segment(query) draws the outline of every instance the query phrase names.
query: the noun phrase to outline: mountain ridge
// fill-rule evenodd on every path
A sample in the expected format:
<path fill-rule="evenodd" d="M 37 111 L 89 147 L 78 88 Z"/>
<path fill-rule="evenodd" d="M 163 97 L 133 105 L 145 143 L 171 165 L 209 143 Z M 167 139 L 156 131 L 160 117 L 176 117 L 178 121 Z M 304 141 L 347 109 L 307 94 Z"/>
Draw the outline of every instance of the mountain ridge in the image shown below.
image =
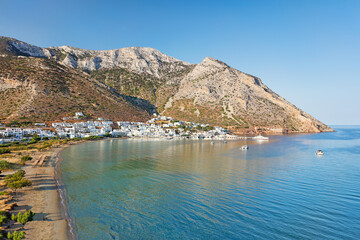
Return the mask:
<path fill-rule="evenodd" d="M 191 64 L 166 55 L 153 48 L 132 47 L 109 50 L 88 50 L 66 46 L 42 48 L 13 39 L 5 38 L 0 38 L 0 54 L 15 56 L 28 56 L 47 59 L 76 70 L 85 75 L 112 88 L 114 92 L 130 102 L 132 98 L 136 98 L 133 104 L 138 103 L 141 99 L 145 104 L 136 105 L 151 114 L 157 112 L 171 116 L 181 120 L 187 120 L 229 127 L 236 132 L 245 133 L 261 130 L 267 132 L 312 132 L 333 131 L 332 129 L 290 103 L 267 87 L 261 79 L 233 68 L 221 61 L 207 56 L 199 64 Z"/>

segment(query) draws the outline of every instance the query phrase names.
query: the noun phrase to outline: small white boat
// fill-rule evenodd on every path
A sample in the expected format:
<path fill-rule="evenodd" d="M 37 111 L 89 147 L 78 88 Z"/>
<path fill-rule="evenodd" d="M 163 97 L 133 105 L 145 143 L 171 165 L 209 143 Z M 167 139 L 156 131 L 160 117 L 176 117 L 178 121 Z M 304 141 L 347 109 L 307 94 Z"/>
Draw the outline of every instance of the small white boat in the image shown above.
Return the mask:
<path fill-rule="evenodd" d="M 315 154 L 319 156 L 325 155 L 323 154 L 325 153 L 321 150 L 317 150 L 317 152 Z"/>
<path fill-rule="evenodd" d="M 239 148 L 242 150 L 248 150 L 248 145 L 244 145 Z"/>
<path fill-rule="evenodd" d="M 268 141 L 269 139 L 269 137 L 265 137 L 260 134 L 252 138 L 255 140 L 260 141 Z"/>

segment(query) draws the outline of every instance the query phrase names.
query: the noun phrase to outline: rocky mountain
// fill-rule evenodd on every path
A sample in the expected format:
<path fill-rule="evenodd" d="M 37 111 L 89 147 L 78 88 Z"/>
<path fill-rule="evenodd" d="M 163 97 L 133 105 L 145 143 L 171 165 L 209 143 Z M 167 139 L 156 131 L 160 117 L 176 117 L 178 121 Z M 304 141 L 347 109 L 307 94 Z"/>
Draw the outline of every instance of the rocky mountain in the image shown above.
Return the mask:
<path fill-rule="evenodd" d="M 224 126 L 230 128 L 234 131 L 243 133 L 256 131 L 260 128 L 264 131 L 269 133 L 282 132 L 310 132 L 333 131 L 329 127 L 307 114 L 272 91 L 258 78 L 235 69 L 218 60 L 208 57 L 198 64 L 190 64 L 166 55 L 157 50 L 150 48 L 132 47 L 112 50 L 98 51 L 80 49 L 68 46 L 44 48 L 34 46 L 11 38 L 0 38 L 0 60 L 4 62 L 15 61 L 28 61 L 32 67 L 35 61 L 56 65 L 58 69 L 63 69 L 63 73 L 77 75 L 85 84 L 95 84 L 95 91 L 99 88 L 107 92 L 111 92 L 111 96 L 125 102 L 138 111 L 134 115 L 140 114 L 144 119 L 155 112 L 170 116 L 180 120 L 185 120 Z M 75 89 L 74 94 L 84 94 L 83 89 Z M 73 105 L 80 107 L 84 103 L 77 103 Z M 18 81 L 16 77 L 12 77 L 10 81 Z M 115 107 L 110 109 L 114 112 L 118 111 Z M 0 81 L 4 81 L 4 77 L 0 77 Z"/>
<path fill-rule="evenodd" d="M 4 44 L 4 39 L 0 39 L 0 118 L 9 123 L 15 121 L 23 123 L 32 123 L 40 121 L 48 121 L 61 120 L 62 117 L 72 116 L 76 112 L 80 111 L 85 113 L 93 118 L 100 117 L 136 121 L 142 121 L 147 120 L 150 116 L 148 112 L 142 108 L 148 101 L 123 95 L 110 87 L 92 78 L 87 74 L 61 64 L 55 61 L 46 58 L 14 56 L 13 52 L 3 48 Z"/>
<path fill-rule="evenodd" d="M 179 118 L 184 114 L 190 119 L 194 121 L 206 121 L 213 124 L 218 123 L 227 126 L 234 126 L 248 128 L 256 126 L 271 131 L 281 131 L 285 129 L 291 132 L 314 132 L 331 130 L 330 128 L 291 104 L 268 88 L 259 78 L 246 74 L 228 66 L 224 63 L 209 57 L 207 57 L 188 74 L 184 77 L 176 94 L 169 99 L 165 108 L 165 113 Z"/>
<path fill-rule="evenodd" d="M 138 74 L 147 74 L 159 78 L 163 77 L 172 73 L 177 72 L 182 70 L 191 64 L 187 63 L 166 55 L 155 49 L 143 47 L 131 47 L 112 50 L 98 51 L 88 50 L 65 46 L 45 48 L 41 48 L 24 42 L 13 39 L 7 39 L 7 48 L 9 52 L 18 55 L 53 59 L 67 66 L 89 71 L 105 69 L 122 68 Z"/>

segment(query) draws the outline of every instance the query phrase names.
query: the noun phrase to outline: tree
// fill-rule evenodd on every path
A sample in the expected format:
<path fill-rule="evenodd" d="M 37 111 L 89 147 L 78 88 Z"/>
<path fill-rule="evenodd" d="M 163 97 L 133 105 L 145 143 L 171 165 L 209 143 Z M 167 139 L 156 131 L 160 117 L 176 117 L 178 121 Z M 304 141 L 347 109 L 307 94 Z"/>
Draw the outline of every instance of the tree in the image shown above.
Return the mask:
<path fill-rule="evenodd" d="M 15 231 L 11 234 L 12 233 L 8 232 L 7 237 L 8 239 L 19 240 L 23 239 L 25 235 L 25 232 L 24 231 L 20 231 L 20 232 Z"/>
<path fill-rule="evenodd" d="M 11 220 L 16 221 L 24 225 L 26 222 L 31 221 L 33 220 L 33 216 L 36 214 L 34 213 L 30 210 L 27 211 L 22 214 L 21 213 L 20 211 L 17 215 L 13 214 L 12 213 Z"/>
<path fill-rule="evenodd" d="M 13 174 L 10 174 L 5 177 L 5 182 L 6 184 L 10 182 L 17 181 L 21 179 L 25 176 L 25 171 L 23 170 L 19 170 Z"/>
<path fill-rule="evenodd" d="M 17 181 L 10 182 L 7 184 L 7 188 L 8 186 L 12 191 L 16 192 L 17 189 L 20 189 L 24 187 L 31 186 L 32 184 L 32 182 L 30 180 L 22 178 L 23 179 L 21 179 Z"/>
<path fill-rule="evenodd" d="M 9 187 L 12 191 L 16 192 L 17 189 L 20 189 L 24 187 L 31 186 L 32 184 L 31 180 L 25 179 L 24 180 L 25 172 L 24 170 L 18 170 L 18 171 L 5 177 L 5 182 L 7 187 Z"/>

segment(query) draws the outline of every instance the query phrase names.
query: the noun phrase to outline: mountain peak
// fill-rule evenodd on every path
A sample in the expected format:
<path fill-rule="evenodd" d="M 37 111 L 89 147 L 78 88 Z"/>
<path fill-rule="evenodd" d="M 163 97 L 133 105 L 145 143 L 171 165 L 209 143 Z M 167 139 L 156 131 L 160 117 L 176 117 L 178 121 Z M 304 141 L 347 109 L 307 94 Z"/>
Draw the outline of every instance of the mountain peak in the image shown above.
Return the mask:
<path fill-rule="evenodd" d="M 221 68 L 228 67 L 228 65 L 227 64 L 223 62 L 208 56 L 207 58 L 206 56 L 200 64 L 201 65 L 213 66 L 214 67 Z"/>
<path fill-rule="evenodd" d="M 197 63 L 195 67 L 192 71 L 188 76 L 188 79 L 195 79 L 200 78 L 203 76 L 211 74 L 225 69 L 229 67 L 227 64 L 211 57 L 205 57 L 202 62 L 198 64 Z"/>
<path fill-rule="evenodd" d="M 218 60 L 208 56 L 204 58 L 202 62 L 214 62 L 218 61 Z"/>

